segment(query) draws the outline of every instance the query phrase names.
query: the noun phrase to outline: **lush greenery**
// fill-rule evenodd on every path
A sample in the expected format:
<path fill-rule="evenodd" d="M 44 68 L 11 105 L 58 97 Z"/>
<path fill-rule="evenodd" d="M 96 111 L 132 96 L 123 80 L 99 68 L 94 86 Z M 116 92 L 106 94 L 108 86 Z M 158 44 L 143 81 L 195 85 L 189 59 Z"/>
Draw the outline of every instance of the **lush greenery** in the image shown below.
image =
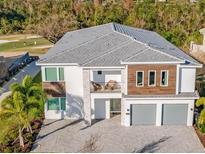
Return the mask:
<path fill-rule="evenodd" d="M 198 116 L 197 126 L 200 130 L 201 132 L 205 133 L 205 97 L 202 97 L 196 101 L 196 106 L 198 107 L 202 106 L 203 108 L 200 113 L 199 118 Z"/>
<path fill-rule="evenodd" d="M 31 0 L 2 0 L 0 3 L 0 34 L 19 33 L 37 33 L 49 39 L 50 41 L 55 42 L 67 31 L 110 22 L 116 22 L 147 29 L 155 31 L 161 34 L 168 40 L 185 50 L 189 50 L 190 41 L 193 40 L 197 42 L 201 42 L 201 37 L 198 30 L 204 26 L 205 22 L 205 0 L 200 0 L 196 3 L 190 3 L 189 0 L 168 0 L 168 2 L 154 2 L 154 0 L 144 0 L 143 2 L 138 0 L 108 0 L 101 2 L 103 0 L 52 0 L 54 1 L 46 0 L 35 1 Z"/>
<path fill-rule="evenodd" d="M 25 131 L 32 135 L 33 131 L 31 124 L 32 121 L 42 116 L 44 105 L 45 100 L 45 96 L 43 92 L 40 84 L 34 83 L 32 77 L 28 76 L 25 76 L 21 84 L 17 83 L 12 84 L 10 88 L 12 92 L 12 94 L 4 100 L 1 102 L 0 119 L 0 130 L 1 128 L 0 135 L 0 146 L 2 147 L 12 141 L 13 144 L 18 141 L 19 145 L 23 148 L 25 146 L 24 137 Z"/>
<path fill-rule="evenodd" d="M 42 81 L 41 70 L 33 79 L 34 84 L 35 83 L 39 83 L 39 85 Z"/>

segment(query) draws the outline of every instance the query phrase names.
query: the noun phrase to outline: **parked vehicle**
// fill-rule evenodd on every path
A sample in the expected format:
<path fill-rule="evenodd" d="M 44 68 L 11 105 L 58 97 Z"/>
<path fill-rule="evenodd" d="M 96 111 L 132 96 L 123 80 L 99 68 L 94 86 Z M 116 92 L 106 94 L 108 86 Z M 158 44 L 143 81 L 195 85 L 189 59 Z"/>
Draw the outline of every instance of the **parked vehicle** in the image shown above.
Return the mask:
<path fill-rule="evenodd" d="M 10 78 L 19 72 L 20 68 L 21 69 L 30 63 L 38 59 L 38 56 L 30 56 L 28 52 L 26 53 L 20 57 L 15 60 L 10 66 L 6 66 L 9 67 L 5 69 L 7 70 L 4 71 L 4 75 L 0 70 L 1 75 L 0 73 L 1 76 L 0 77 L 0 84 L 1 86 L 4 82 L 5 81 L 9 81 Z M 3 65 L 2 64 L 2 68 L 5 68 Z M 2 70 L 4 69 L 0 69 Z M 5 72 L 6 71 L 6 74 Z"/>

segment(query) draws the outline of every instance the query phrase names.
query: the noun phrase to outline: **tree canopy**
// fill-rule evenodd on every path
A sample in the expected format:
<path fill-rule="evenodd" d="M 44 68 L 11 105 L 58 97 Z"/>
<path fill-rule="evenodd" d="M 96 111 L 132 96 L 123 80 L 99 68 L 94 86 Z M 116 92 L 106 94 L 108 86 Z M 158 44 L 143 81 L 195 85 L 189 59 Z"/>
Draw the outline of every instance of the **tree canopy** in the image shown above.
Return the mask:
<path fill-rule="evenodd" d="M 156 31 L 168 40 L 186 51 L 188 51 L 191 39 L 192 40 L 199 43 L 203 40 L 198 30 L 205 26 L 205 0 L 200 0 L 196 3 L 190 3 L 189 0 L 168 0 L 168 2 L 156 2 L 153 0 L 143 0 L 145 1 L 133 0 L 90 0 L 40 0 L 36 1 L 30 0 L 2 0 L 0 3 L 0 34 L 23 33 L 37 33 L 49 39 L 50 41 L 55 43 L 65 32 L 73 30 L 111 22 L 116 22 L 140 28 Z"/>

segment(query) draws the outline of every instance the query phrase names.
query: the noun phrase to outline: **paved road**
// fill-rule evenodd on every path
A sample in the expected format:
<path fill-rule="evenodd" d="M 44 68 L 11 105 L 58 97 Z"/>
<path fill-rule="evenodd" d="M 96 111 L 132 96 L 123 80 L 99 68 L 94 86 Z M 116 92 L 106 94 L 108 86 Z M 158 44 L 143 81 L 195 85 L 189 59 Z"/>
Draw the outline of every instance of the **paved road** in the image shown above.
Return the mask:
<path fill-rule="evenodd" d="M 36 66 L 36 61 L 33 62 L 29 64 L 25 67 L 17 74 L 13 77 L 12 76 L 11 80 L 6 83 L 2 88 L 0 94 L 0 100 L 1 100 L 7 96 L 7 94 L 8 96 L 10 92 L 9 91 L 9 87 L 11 84 L 16 82 L 21 83 L 21 82 L 25 76 L 26 75 L 31 75 L 33 77 L 40 71 L 40 67 L 38 66 Z"/>
<path fill-rule="evenodd" d="M 33 147 L 32 152 L 92 152 L 119 152 L 129 152 L 127 153 L 136 152 L 147 152 L 145 153 L 154 152 L 162 152 L 166 153 L 169 152 L 173 153 L 178 152 L 184 153 L 185 152 L 189 153 L 192 152 L 205 152 L 205 151 L 197 136 L 193 127 L 181 126 L 164 126 L 160 127 L 154 126 L 138 126 L 124 127 L 120 125 L 120 116 L 118 116 L 108 120 L 103 120 L 94 124 L 94 125 L 90 127 L 86 127 L 82 121 L 60 120 L 45 120 L 44 125 L 41 130 Z M 93 147 L 94 151 L 93 151 L 88 148 L 83 148 L 91 144 L 90 139 L 93 139 L 94 143 L 92 147 Z"/>

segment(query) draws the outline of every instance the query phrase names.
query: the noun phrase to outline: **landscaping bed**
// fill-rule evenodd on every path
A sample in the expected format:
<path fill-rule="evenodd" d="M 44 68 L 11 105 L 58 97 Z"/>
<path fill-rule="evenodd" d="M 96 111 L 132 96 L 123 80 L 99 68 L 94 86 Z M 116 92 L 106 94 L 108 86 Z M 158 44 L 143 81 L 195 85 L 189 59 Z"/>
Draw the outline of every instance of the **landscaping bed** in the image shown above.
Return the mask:
<path fill-rule="evenodd" d="M 195 125 L 193 126 L 197 134 L 197 135 L 199 138 L 203 146 L 205 147 L 205 133 L 200 132 L 200 131 Z"/>
<path fill-rule="evenodd" d="M 13 152 L 18 153 L 16 152 L 20 153 L 25 152 L 27 153 L 30 152 L 35 141 L 37 136 L 40 131 L 41 127 L 43 123 L 44 118 L 43 117 L 32 121 L 31 124 L 33 132 L 31 135 L 26 129 L 23 132 L 23 136 L 25 145 L 24 147 L 20 147 L 19 144 L 19 140 L 18 138 L 15 142 L 15 140 L 12 140 L 8 141 L 8 143 L 4 145 L 2 144 L 0 144 L 0 152 L 4 152 L 8 153 Z"/>

